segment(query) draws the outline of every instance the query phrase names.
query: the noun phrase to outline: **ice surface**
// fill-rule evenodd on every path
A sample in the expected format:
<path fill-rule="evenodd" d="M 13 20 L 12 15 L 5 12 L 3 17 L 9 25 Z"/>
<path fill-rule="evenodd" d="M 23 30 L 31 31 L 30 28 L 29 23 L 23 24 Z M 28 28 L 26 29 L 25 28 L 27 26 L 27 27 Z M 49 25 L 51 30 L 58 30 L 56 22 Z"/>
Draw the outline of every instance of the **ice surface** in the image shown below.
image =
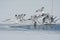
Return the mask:
<path fill-rule="evenodd" d="M 0 31 L 0 40 L 60 40 L 60 31 L 55 32 L 57 31 Z"/>

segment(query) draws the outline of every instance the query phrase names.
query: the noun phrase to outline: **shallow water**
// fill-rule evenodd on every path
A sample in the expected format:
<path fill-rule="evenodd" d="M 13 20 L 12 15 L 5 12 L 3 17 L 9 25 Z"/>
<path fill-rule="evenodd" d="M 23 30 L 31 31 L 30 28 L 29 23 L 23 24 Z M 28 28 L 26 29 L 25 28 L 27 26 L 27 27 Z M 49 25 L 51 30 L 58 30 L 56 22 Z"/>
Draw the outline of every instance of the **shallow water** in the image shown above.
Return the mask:
<path fill-rule="evenodd" d="M 0 24 L 0 30 L 11 30 L 15 31 L 13 30 L 17 31 L 16 30 L 20 31 L 24 31 L 33 30 L 31 31 L 36 30 L 34 31 L 38 30 L 38 31 L 42 30 L 47 31 L 45 30 L 49 31 L 47 30 L 52 31 L 60 31 L 60 24 L 55 24 L 47 25 L 49 24 L 42 25 L 38 25 L 35 27 L 32 25 L 22 25 L 24 26 L 17 25 L 13 24 L 15 25 L 11 24 Z"/>

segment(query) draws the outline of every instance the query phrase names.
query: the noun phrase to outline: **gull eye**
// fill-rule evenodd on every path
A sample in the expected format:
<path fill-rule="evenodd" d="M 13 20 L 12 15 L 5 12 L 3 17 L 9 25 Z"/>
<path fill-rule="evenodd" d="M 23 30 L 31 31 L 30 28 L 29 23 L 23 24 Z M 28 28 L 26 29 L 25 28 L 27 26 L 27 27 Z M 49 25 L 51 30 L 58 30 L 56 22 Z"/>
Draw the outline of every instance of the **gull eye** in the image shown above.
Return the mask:
<path fill-rule="evenodd" d="M 15 16 L 17 16 L 16 14 Z"/>

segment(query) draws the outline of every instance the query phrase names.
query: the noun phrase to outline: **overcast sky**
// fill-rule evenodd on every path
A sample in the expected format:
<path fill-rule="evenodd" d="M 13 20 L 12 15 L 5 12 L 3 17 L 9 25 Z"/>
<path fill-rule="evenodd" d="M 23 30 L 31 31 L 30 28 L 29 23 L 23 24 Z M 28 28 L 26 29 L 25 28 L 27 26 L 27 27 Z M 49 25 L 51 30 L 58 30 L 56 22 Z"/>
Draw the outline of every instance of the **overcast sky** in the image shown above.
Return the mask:
<path fill-rule="evenodd" d="M 52 4 L 52 0 L 0 0 L 0 21 L 4 19 L 10 18 L 14 18 L 14 14 L 19 14 L 23 13 L 29 15 L 33 15 L 36 9 L 40 9 L 43 5 L 45 7 L 44 11 L 49 13 L 52 14 L 51 11 Z M 52 13 L 56 16 L 60 17 L 60 0 L 53 0 L 54 5 L 54 9 L 53 12 L 55 13 Z"/>

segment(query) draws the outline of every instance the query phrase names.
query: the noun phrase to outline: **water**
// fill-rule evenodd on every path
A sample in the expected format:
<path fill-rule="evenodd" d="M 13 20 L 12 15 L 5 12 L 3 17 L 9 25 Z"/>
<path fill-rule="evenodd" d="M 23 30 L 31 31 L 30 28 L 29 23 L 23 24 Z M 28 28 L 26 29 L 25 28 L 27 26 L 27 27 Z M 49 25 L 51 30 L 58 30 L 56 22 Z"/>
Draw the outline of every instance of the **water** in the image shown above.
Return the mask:
<path fill-rule="evenodd" d="M 9 24 L 0 24 L 0 40 L 60 40 L 60 24 L 54 25 L 56 24 L 52 25 L 37 25 L 37 27 L 35 29 L 33 25 L 25 25 L 21 26 L 17 25 L 13 24 L 15 25 Z"/>
<path fill-rule="evenodd" d="M 9 30 L 18 31 L 16 30 L 21 31 L 33 30 L 32 31 L 36 30 L 34 31 L 38 30 L 38 31 L 42 30 L 46 31 L 44 30 L 49 31 L 47 30 L 52 31 L 60 31 L 60 24 L 55 24 L 47 25 L 49 24 L 41 25 L 37 25 L 36 28 L 32 25 L 23 25 L 23 26 L 12 24 L 0 24 L 0 30 Z"/>

